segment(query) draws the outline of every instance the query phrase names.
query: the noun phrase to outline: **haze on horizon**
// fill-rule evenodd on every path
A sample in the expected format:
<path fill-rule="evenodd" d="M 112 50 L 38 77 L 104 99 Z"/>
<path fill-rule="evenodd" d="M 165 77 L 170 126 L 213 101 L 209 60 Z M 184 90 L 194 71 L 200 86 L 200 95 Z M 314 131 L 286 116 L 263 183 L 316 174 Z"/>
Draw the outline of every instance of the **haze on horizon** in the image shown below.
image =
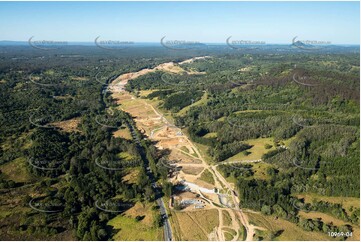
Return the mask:
<path fill-rule="evenodd" d="M 359 2 L 85 2 L 0 2 L 0 40 L 21 41 L 27 41 L 32 36 L 40 40 L 50 40 L 76 42 L 93 42 L 98 35 L 105 40 L 112 40 L 159 43 L 160 39 L 164 36 L 171 40 L 197 41 L 201 43 L 224 43 L 229 36 L 237 40 L 243 40 L 264 41 L 268 44 L 288 44 L 295 35 L 304 40 L 328 41 L 332 44 L 359 44 L 360 40 L 360 6 Z"/>

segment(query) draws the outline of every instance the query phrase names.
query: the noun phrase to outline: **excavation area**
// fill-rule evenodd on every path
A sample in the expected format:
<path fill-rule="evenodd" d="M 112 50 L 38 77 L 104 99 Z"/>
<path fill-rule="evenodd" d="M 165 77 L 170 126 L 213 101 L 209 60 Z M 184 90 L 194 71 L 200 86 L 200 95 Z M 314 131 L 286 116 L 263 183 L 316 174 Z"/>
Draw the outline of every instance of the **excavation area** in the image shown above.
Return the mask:
<path fill-rule="evenodd" d="M 220 175 L 215 166 L 210 166 L 203 158 L 198 149 L 183 132 L 180 128 L 175 126 L 170 115 L 161 111 L 156 100 L 149 100 L 144 97 L 152 91 L 141 91 L 138 97 L 126 91 L 125 86 L 129 80 L 153 71 L 159 70 L 177 73 L 183 72 L 182 68 L 172 62 L 159 65 L 153 69 L 146 69 L 138 72 L 121 75 L 108 87 L 117 103 L 119 109 L 129 113 L 133 118 L 137 127 L 147 139 L 154 141 L 159 151 L 166 151 L 167 159 L 161 163 L 169 169 L 169 180 L 176 188 L 169 201 L 163 201 L 168 204 L 171 212 L 170 220 L 173 230 L 175 240 L 242 240 L 246 238 L 251 239 L 253 228 L 248 222 L 246 217 L 238 208 L 239 200 L 234 196 L 233 187 Z M 183 63 L 188 63 L 193 60 L 188 60 Z"/>

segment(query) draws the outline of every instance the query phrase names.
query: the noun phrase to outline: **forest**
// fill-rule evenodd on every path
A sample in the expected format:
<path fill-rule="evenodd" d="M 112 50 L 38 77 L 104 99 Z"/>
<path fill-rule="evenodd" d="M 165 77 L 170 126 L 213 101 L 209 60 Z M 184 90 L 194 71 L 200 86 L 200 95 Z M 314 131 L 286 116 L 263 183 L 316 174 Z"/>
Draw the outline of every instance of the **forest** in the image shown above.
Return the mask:
<path fill-rule="evenodd" d="M 309 231 L 352 231 L 352 225 L 359 225 L 359 207 L 345 208 L 342 204 L 323 201 L 307 202 L 299 196 L 303 194 L 315 194 L 325 197 L 360 197 L 359 152 L 360 141 L 359 124 L 359 62 L 358 53 L 341 54 L 336 51 L 311 53 L 298 51 L 287 53 L 237 53 L 220 55 L 209 60 L 200 60 L 181 65 L 182 69 L 208 73 L 204 75 L 179 75 L 166 79 L 172 81 L 172 85 L 162 79 L 164 72 L 152 73 L 131 81 L 127 87 L 129 91 L 154 90 L 147 98 L 160 100 L 160 108 L 166 110 L 170 102 L 174 104 L 171 110 L 176 125 L 183 128 L 193 141 L 208 147 L 207 153 L 215 164 L 243 154 L 245 161 L 253 148 L 249 141 L 270 138 L 274 141 L 260 158 L 262 164 L 267 167 L 262 178 L 256 177 L 256 171 L 253 164 L 227 165 L 221 164 L 219 168 L 222 174 L 236 182 L 237 192 L 240 198 L 240 206 L 286 219 Z M 346 228 L 300 217 L 299 211 L 321 211 L 347 222 Z M 194 98 L 180 95 L 193 91 L 207 93 L 207 100 L 199 105 L 187 104 L 191 107 L 185 112 L 179 112 L 184 106 L 184 98 Z M 178 102 L 174 101 L 179 93 Z"/>
<path fill-rule="evenodd" d="M 3 240 L 38 240 L 45 237 L 51 240 L 111 240 L 116 231 L 107 222 L 138 202 L 152 204 L 154 210 L 159 211 L 154 199 L 160 196 L 172 194 L 172 184 L 167 182 L 168 169 L 158 164 L 167 157 L 135 126 L 134 117 L 116 108 L 116 103 L 106 90 L 107 85 L 119 75 L 148 68 L 170 61 L 178 63 L 190 57 L 210 55 L 210 59 L 204 59 L 178 65 L 189 73 L 178 74 L 156 71 L 129 81 L 125 89 L 138 95 L 140 90 L 152 91 L 145 98 L 159 101 L 159 108 L 165 112 L 170 112 L 175 123 L 196 143 L 205 145 L 207 154 L 225 178 L 234 180 L 241 208 L 249 209 L 291 221 L 307 231 L 352 231 L 354 226 L 359 224 L 359 207 L 344 208 L 344 204 L 322 200 L 306 201 L 301 195 L 315 194 L 325 197 L 359 198 L 360 183 L 359 164 L 359 92 L 359 49 L 336 48 L 315 52 L 305 52 L 286 46 L 269 46 L 256 50 L 248 49 L 236 52 L 224 46 L 212 46 L 208 48 L 174 52 L 156 47 L 139 47 L 127 49 L 121 53 L 104 51 L 93 47 L 73 46 L 61 51 L 39 52 L 29 47 L 16 47 L 0 46 L 0 189 L 2 199 L 0 205 L 0 229 Z M 254 140 L 272 139 L 272 143 L 265 145 L 265 152 L 259 157 L 265 169 L 261 178 L 254 163 L 230 165 L 222 163 L 233 157 L 248 157 L 253 153 Z M 338 226 L 314 219 L 306 219 L 300 216 L 300 211 L 317 211 L 328 214 L 345 222 L 347 226 Z M 131 139 L 115 137 L 114 132 L 124 129 L 131 130 Z M 136 181 L 123 183 L 124 177 L 137 170 Z M 162 219 L 156 216 L 154 227 L 162 226 Z M 153 182 L 160 184 L 159 191 L 151 186 Z"/>
<path fill-rule="evenodd" d="M 2 56 L 0 63 L 0 107 L 1 111 L 0 144 L 0 190 L 2 198 L 0 209 L 1 238 L 9 240 L 38 240 L 45 237 L 52 240 L 109 240 L 117 231 L 107 224 L 112 218 L 130 208 L 137 202 L 153 204 L 154 210 L 158 209 L 155 203 L 156 193 L 151 186 L 151 179 L 147 173 L 146 164 L 150 163 L 158 179 L 160 175 L 154 162 L 157 158 L 152 144 L 144 141 L 142 135 L 136 128 L 133 120 L 128 114 L 115 108 L 115 104 L 105 89 L 109 82 L 122 72 L 135 71 L 163 62 L 152 50 L 148 50 L 148 58 L 140 57 L 137 50 L 129 53 L 136 61 L 129 61 L 126 56 L 119 55 L 113 56 L 108 53 L 100 52 L 95 48 L 73 48 L 69 54 L 51 52 L 41 56 L 31 48 L 13 47 L 2 47 L 14 56 Z M 133 140 L 113 136 L 117 129 L 133 128 Z M 119 182 L 135 168 L 138 172 L 137 180 L 131 183 Z M 154 217 L 155 227 L 161 226 L 161 217 Z M 75 127 L 68 123 L 69 120 L 76 123 Z M 79 55 L 69 56 L 76 51 Z"/>

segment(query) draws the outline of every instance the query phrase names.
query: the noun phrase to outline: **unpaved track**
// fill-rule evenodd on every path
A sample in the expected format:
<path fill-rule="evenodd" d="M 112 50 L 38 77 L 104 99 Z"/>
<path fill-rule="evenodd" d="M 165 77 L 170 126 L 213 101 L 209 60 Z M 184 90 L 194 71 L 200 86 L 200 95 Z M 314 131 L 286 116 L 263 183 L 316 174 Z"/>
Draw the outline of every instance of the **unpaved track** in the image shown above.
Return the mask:
<path fill-rule="evenodd" d="M 183 135 L 181 136 L 194 151 L 198 157 L 188 154 L 200 161 L 202 163 L 194 164 L 190 163 L 186 166 L 202 167 L 210 171 L 214 179 L 216 187 L 226 189 L 231 198 L 235 208 L 220 208 L 215 206 L 211 200 L 210 202 L 212 207 L 216 208 L 219 212 L 220 217 L 219 220 L 219 227 L 215 230 L 217 234 L 217 240 L 223 240 L 225 239 L 223 227 L 235 230 L 238 234 L 232 240 L 238 240 L 240 226 L 235 216 L 237 216 L 246 229 L 247 233 L 246 241 L 252 241 L 255 231 L 255 227 L 249 224 L 248 218 L 238 206 L 239 200 L 233 192 L 233 186 L 217 171 L 216 166 L 209 165 L 204 159 L 198 149 L 187 136 Z M 158 65 L 155 69 L 145 69 L 138 72 L 124 74 L 115 79 L 115 81 L 108 87 L 113 94 L 125 94 L 129 95 L 124 88 L 128 81 L 135 78 L 156 70 L 172 71 L 173 62 Z M 173 132 L 182 132 L 181 129 L 170 123 L 156 108 L 143 100 L 145 106 L 151 107 L 157 118 L 161 122 Z M 223 217 L 222 210 L 226 210 L 229 212 L 232 219 L 232 226 L 223 226 Z M 154 137 L 156 132 L 163 128 L 159 128 L 152 129 L 148 135 L 151 139 L 155 139 Z M 184 153 L 176 147 L 184 144 L 178 144 L 170 148 L 179 152 Z M 131 95 L 131 99 L 137 99 L 137 98 Z M 127 112 L 130 110 L 121 109 Z M 179 69 L 173 72 L 179 72 Z M 147 117 L 139 117 L 142 118 L 147 119 Z M 187 61 L 183 63 L 188 63 L 188 59 Z"/>

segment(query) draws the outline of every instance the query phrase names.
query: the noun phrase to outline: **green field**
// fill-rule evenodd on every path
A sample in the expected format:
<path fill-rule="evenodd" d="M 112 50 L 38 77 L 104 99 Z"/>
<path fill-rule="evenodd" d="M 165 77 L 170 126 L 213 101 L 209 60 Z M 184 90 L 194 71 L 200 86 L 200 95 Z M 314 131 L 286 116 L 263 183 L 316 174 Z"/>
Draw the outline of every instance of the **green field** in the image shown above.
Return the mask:
<path fill-rule="evenodd" d="M 178 238 L 182 241 L 193 240 L 199 240 L 203 241 L 207 240 L 210 233 L 217 227 L 219 223 L 218 212 L 216 209 L 212 209 L 208 210 L 203 210 L 191 212 L 172 212 L 172 216 L 174 225 L 174 232 Z"/>
<path fill-rule="evenodd" d="M 213 185 L 215 185 L 215 183 L 212 173 L 207 169 L 205 169 L 202 173 L 199 179 L 204 181 Z"/>
<path fill-rule="evenodd" d="M 353 207 L 360 208 L 360 200 L 359 198 L 349 197 L 334 197 L 322 196 L 318 194 L 312 193 L 304 193 L 300 194 L 292 194 L 295 196 L 299 198 L 299 199 L 303 198 L 304 199 L 306 203 L 312 203 L 315 201 L 323 201 L 327 202 L 332 203 L 342 204 L 342 207 L 347 211 L 345 212 L 349 212 L 350 208 Z"/>
<path fill-rule="evenodd" d="M 207 91 L 206 93 L 205 91 L 201 99 L 188 106 L 185 107 L 178 112 L 178 115 L 182 115 L 184 114 L 192 107 L 206 104 L 208 97 Z"/>
<path fill-rule="evenodd" d="M 154 225 L 154 216 L 156 216 L 159 211 L 153 211 L 152 208 L 153 204 L 146 204 L 145 206 L 139 203 L 138 202 L 135 206 L 122 214 L 118 215 L 107 223 L 111 226 L 118 232 L 113 236 L 113 240 L 119 241 L 120 240 L 126 241 L 143 240 L 147 241 L 152 240 L 163 240 L 163 229 Z M 138 221 L 136 219 L 137 216 L 144 217 L 142 220 Z"/>
<path fill-rule="evenodd" d="M 222 210 L 223 222 L 223 223 L 225 226 L 229 226 L 233 223 L 232 222 L 231 216 L 230 216 L 228 211 L 224 210 Z"/>
<path fill-rule="evenodd" d="M 27 182 L 31 181 L 34 177 L 31 175 L 27 169 L 27 162 L 26 158 L 18 158 L 16 159 L 0 166 L 0 169 L 6 179 L 8 179 L 12 180 L 16 182 Z"/>
<path fill-rule="evenodd" d="M 271 240 L 292 240 L 292 241 L 297 240 L 317 240 L 315 241 L 324 240 L 334 240 L 326 234 L 321 232 L 314 232 L 306 231 L 299 227 L 295 224 L 287 221 L 280 218 L 275 219 L 275 216 L 269 216 L 263 215 L 259 213 L 254 213 L 246 212 L 247 216 L 249 217 L 250 223 L 264 228 L 267 230 L 267 233 L 264 231 L 260 233 L 265 236 L 264 240 L 269 240 L 271 239 L 270 235 L 280 231 L 284 231 L 279 235 Z"/>
<path fill-rule="evenodd" d="M 118 154 L 118 157 L 123 160 L 130 160 L 135 157 L 132 156 L 132 155 L 127 152 L 122 152 Z"/>
<path fill-rule="evenodd" d="M 217 137 L 217 133 L 215 132 L 209 132 L 211 133 L 208 133 L 202 137 L 206 138 L 216 138 Z"/>
<path fill-rule="evenodd" d="M 267 153 L 268 151 L 275 150 L 273 143 L 273 138 L 260 138 L 256 139 L 252 139 L 243 141 L 251 146 L 252 144 L 252 148 L 246 150 L 252 153 L 248 155 L 246 155 L 242 152 L 239 153 L 227 159 L 227 161 L 231 161 L 248 160 L 257 160 L 261 159 L 263 154 Z M 273 147 L 269 149 L 266 149 L 265 146 L 267 144 L 272 145 Z"/>

